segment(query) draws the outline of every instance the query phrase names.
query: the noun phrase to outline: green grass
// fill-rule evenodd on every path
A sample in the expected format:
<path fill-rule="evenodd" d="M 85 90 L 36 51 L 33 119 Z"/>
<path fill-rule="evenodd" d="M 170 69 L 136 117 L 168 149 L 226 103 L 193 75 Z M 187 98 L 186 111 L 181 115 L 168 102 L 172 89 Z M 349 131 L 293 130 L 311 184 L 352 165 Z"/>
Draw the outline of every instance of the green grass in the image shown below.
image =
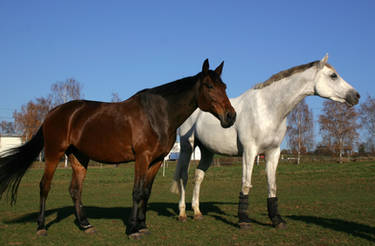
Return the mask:
<path fill-rule="evenodd" d="M 12 207 L 4 200 L 0 201 L 0 245 L 375 245 L 375 164 L 368 162 L 360 163 L 330 164 L 305 164 L 298 166 L 291 164 L 279 164 L 277 177 L 279 204 L 279 210 L 288 224 L 287 230 L 279 230 L 273 229 L 267 216 L 266 202 L 267 192 L 264 165 L 255 166 L 253 176 L 253 187 L 251 191 L 249 213 L 253 222 L 250 230 L 240 230 L 237 226 L 237 205 L 241 182 L 241 165 L 214 167 L 210 168 L 203 183 L 201 193 L 201 209 L 205 216 L 202 221 L 192 221 L 191 198 L 192 183 L 195 166 L 190 169 L 187 197 L 189 220 L 184 223 L 177 221 L 177 196 L 169 192 L 175 165 L 171 163 L 166 171 L 166 177 L 162 177 L 161 169 L 155 181 L 148 209 L 147 222 L 152 234 L 139 241 L 130 241 L 124 234 L 131 206 L 131 199 L 133 176 L 133 165 L 126 164 L 119 167 L 90 168 L 84 184 L 83 199 L 90 222 L 95 226 L 98 232 L 92 236 L 80 231 L 75 223 L 74 212 L 68 191 L 71 175 L 71 169 L 57 169 L 47 202 L 47 214 L 46 221 L 49 236 L 40 238 L 36 236 L 36 220 L 39 204 L 39 183 L 43 169 L 31 169 L 22 180 L 19 190 L 17 205 Z"/>

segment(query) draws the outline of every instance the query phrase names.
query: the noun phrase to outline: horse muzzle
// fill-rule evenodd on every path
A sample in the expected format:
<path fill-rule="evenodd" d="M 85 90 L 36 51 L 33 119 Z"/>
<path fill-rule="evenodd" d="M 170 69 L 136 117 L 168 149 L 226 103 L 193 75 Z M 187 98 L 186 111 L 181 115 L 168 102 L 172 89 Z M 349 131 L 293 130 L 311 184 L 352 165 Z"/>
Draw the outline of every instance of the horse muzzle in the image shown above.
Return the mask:
<path fill-rule="evenodd" d="M 226 112 L 224 115 L 219 117 L 220 119 L 221 126 L 224 128 L 228 128 L 232 126 L 235 122 L 236 118 L 236 113 L 233 109 L 233 111 Z"/>
<path fill-rule="evenodd" d="M 358 104 L 360 98 L 360 94 L 355 90 L 352 90 L 350 91 L 346 94 L 345 100 L 346 102 L 349 106 L 353 106 L 357 104 Z"/>

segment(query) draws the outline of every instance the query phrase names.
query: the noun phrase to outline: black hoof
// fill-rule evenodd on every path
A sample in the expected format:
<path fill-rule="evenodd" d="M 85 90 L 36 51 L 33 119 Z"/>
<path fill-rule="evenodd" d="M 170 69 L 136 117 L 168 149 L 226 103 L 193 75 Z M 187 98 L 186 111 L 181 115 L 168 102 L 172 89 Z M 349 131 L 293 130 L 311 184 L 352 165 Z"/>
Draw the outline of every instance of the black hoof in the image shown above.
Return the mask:
<path fill-rule="evenodd" d="M 274 228 L 279 229 L 284 229 L 286 228 L 286 224 L 287 224 L 285 220 L 284 221 L 280 215 L 276 215 L 275 217 L 271 218 L 272 224 Z"/>
<path fill-rule="evenodd" d="M 251 228 L 251 224 L 248 222 L 240 222 L 239 225 L 240 229 L 247 230 Z"/>

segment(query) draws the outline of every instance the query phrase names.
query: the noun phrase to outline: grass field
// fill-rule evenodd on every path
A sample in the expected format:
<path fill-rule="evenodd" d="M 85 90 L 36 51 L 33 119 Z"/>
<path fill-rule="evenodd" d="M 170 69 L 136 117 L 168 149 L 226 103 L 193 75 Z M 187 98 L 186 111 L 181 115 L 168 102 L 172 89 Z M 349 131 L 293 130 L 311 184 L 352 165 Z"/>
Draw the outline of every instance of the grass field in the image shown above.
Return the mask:
<path fill-rule="evenodd" d="M 193 221 L 190 201 L 188 205 L 190 219 L 184 223 L 177 221 L 177 196 L 169 192 L 175 165 L 171 163 L 166 171 L 166 176 L 162 177 L 161 169 L 155 181 L 149 205 L 147 222 L 152 234 L 139 241 L 130 241 L 124 234 L 131 206 L 131 199 L 133 176 L 133 164 L 126 164 L 119 167 L 90 168 L 84 186 L 83 199 L 90 222 L 95 226 L 98 232 L 92 236 L 80 231 L 75 222 L 74 211 L 68 191 L 71 174 L 71 169 L 57 169 L 47 204 L 47 218 L 48 236 L 40 238 L 36 236 L 36 220 L 39 204 L 39 183 L 43 169 L 31 169 L 23 179 L 19 189 L 17 205 L 12 207 L 4 200 L 0 201 L 0 245 L 157 245 L 375 245 L 375 164 L 368 162 L 339 164 L 303 164 L 299 166 L 291 164 L 279 164 L 277 180 L 280 212 L 288 223 L 287 230 L 277 230 L 272 228 L 268 218 L 266 206 L 267 188 L 263 164 L 254 168 L 253 183 L 254 187 L 251 191 L 249 213 L 253 223 L 250 230 L 240 230 L 237 226 L 237 204 L 241 178 L 241 165 L 213 167 L 209 170 L 203 183 L 201 193 L 201 209 L 205 216 L 202 221 Z M 195 167 L 190 169 L 187 201 L 191 200 L 192 179 Z"/>

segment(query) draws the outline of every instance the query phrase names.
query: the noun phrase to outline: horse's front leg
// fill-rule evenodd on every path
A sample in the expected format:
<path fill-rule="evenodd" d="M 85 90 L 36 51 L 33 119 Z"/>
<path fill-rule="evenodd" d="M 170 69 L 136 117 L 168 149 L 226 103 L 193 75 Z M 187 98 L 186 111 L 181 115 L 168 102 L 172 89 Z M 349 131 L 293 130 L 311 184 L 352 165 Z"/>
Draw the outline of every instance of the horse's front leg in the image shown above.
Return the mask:
<path fill-rule="evenodd" d="M 133 188 L 133 205 L 128 226 L 126 232 L 128 234 L 130 239 L 139 239 L 145 234 L 149 233 L 146 224 L 146 213 L 148 200 L 150 196 L 153 182 L 158 170 L 159 170 L 162 163 L 162 161 L 156 162 L 151 164 L 151 166 L 145 164 L 150 161 L 146 158 L 137 158 L 135 165 L 134 190 Z"/>
<path fill-rule="evenodd" d="M 242 159 L 243 168 L 242 181 L 242 188 L 239 196 L 238 213 L 239 221 L 239 225 L 241 229 L 246 229 L 250 227 L 250 223 L 251 221 L 249 217 L 248 216 L 249 193 L 251 186 L 252 188 L 251 181 L 252 173 L 254 164 L 254 160 L 256 155 L 255 151 L 247 147 L 244 151 Z"/>
<path fill-rule="evenodd" d="M 286 227 L 286 222 L 283 220 L 278 211 L 278 200 L 276 194 L 276 171 L 278 164 L 280 153 L 280 148 L 276 148 L 266 152 L 266 168 L 268 187 L 268 193 L 267 206 L 269 218 L 271 219 L 272 223 L 273 226 L 277 228 L 282 228 Z"/>
<path fill-rule="evenodd" d="M 146 213 L 148 201 L 151 194 L 152 187 L 155 177 L 163 162 L 164 161 L 160 161 L 153 164 L 152 165 L 152 166 L 148 168 L 145 181 L 144 190 L 144 198 L 141 209 L 138 212 L 138 216 L 139 226 L 138 231 L 143 234 L 147 234 L 150 232 L 149 231 L 146 224 Z"/>
<path fill-rule="evenodd" d="M 134 180 L 133 193 L 132 191 L 133 204 L 132 209 L 130 215 L 129 222 L 126 229 L 126 233 L 130 239 L 139 239 L 143 234 L 139 231 L 141 228 L 140 221 L 145 220 L 143 212 L 143 204 L 144 206 L 146 196 L 145 191 L 146 174 L 147 172 L 149 162 L 149 158 L 143 155 L 138 155 L 136 159 L 134 167 L 135 171 Z"/>

